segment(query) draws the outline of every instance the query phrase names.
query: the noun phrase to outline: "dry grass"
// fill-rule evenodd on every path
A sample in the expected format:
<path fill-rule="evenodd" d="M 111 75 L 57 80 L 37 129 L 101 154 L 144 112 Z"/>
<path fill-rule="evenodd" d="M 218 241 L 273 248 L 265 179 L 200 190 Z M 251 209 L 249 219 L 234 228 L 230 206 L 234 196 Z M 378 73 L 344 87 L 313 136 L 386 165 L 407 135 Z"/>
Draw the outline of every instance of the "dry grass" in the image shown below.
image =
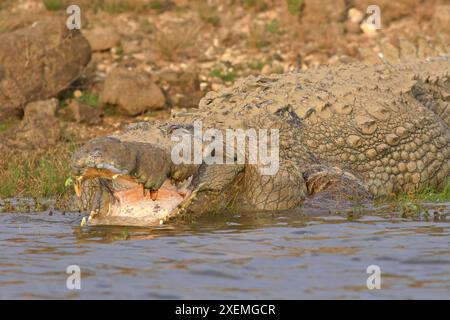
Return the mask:
<path fill-rule="evenodd" d="M 200 2 L 197 6 L 197 11 L 200 19 L 205 23 L 210 24 L 216 27 L 220 25 L 221 20 L 218 12 L 216 8 L 212 6 L 211 6 L 204 2 Z"/>
<path fill-rule="evenodd" d="M 13 150 L 4 152 L 0 158 L 0 198 L 19 198 L 28 197 L 37 199 L 44 198 L 53 198 L 60 202 L 69 197 L 73 192 L 70 187 L 66 186 L 66 181 L 70 175 L 70 159 L 73 153 L 78 146 L 72 142 L 61 142 L 57 146 L 45 151 L 21 150 Z"/>
<path fill-rule="evenodd" d="M 256 24 L 252 24 L 249 28 L 248 43 L 249 47 L 255 48 L 257 49 L 261 49 L 268 46 L 270 43 L 268 33 L 265 27 L 266 26 L 262 26 L 255 23 Z"/>
<path fill-rule="evenodd" d="M 185 26 L 181 27 L 173 28 L 167 31 L 163 30 L 157 30 L 156 35 L 156 44 L 161 58 L 171 61 L 179 60 L 182 57 L 192 49 L 196 42 L 197 36 L 201 28 L 197 26 L 189 27 Z"/>

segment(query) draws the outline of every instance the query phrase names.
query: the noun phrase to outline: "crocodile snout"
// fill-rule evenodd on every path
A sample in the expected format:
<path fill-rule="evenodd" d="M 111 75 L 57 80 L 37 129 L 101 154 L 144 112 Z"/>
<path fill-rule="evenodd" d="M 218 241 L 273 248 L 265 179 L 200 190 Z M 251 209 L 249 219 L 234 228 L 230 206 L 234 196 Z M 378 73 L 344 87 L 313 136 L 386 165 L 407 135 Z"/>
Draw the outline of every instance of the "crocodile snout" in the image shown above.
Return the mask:
<path fill-rule="evenodd" d="M 101 137 L 90 141 L 79 150 L 72 158 L 72 171 L 75 176 L 79 177 L 83 176 L 83 180 L 101 176 L 105 178 L 110 178 L 113 176 L 128 176 L 144 186 L 145 189 L 156 190 L 163 184 L 166 179 L 170 178 L 173 171 L 172 164 L 169 153 L 165 150 L 151 144 L 135 142 L 122 141 L 114 137 Z"/>
<path fill-rule="evenodd" d="M 137 157 L 136 150 L 133 150 L 130 144 L 124 143 L 118 139 L 111 137 L 101 137 L 90 141 L 74 154 L 71 167 L 74 174 L 78 176 L 84 174 L 87 169 L 107 170 L 113 174 L 130 174 L 135 169 Z"/>

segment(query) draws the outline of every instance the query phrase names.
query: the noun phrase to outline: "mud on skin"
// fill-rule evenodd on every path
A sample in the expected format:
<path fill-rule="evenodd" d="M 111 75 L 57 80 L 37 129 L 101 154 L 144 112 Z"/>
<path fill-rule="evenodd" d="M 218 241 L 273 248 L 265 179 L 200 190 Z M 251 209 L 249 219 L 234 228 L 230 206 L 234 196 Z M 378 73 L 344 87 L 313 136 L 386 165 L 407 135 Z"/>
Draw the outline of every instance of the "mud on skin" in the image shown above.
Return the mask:
<path fill-rule="evenodd" d="M 362 64 L 320 68 L 312 71 L 267 76 L 251 77 L 237 81 L 233 87 L 209 93 L 200 101 L 199 109 L 173 115 L 169 123 L 152 122 L 135 124 L 120 134 L 94 139 L 73 156 L 73 173 L 78 177 L 77 192 L 90 215 L 89 222 L 95 224 L 155 225 L 180 214 L 228 210 L 232 207 L 238 210 L 255 211 L 267 210 L 272 211 L 289 210 L 302 205 L 311 195 L 320 202 L 320 195 L 338 194 L 341 198 L 357 196 L 364 199 L 387 197 L 403 192 L 418 191 L 427 187 L 441 188 L 447 183 L 450 166 L 450 132 L 449 128 L 450 62 L 448 54 L 424 60 L 406 60 L 395 65 L 387 62 L 373 65 Z M 224 130 L 228 128 L 253 128 L 278 129 L 280 137 L 280 169 L 274 176 L 262 176 L 257 165 L 174 165 L 170 160 L 170 151 L 174 144 L 169 137 L 175 128 L 191 131 L 194 120 L 201 120 L 204 127 Z"/>

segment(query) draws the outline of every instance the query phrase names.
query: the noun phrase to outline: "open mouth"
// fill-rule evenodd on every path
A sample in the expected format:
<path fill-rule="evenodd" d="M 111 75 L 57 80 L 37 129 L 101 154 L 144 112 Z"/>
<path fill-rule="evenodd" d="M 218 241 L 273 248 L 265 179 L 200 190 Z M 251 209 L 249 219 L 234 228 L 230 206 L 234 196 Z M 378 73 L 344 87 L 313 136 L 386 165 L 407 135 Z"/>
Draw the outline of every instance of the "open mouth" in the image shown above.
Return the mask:
<path fill-rule="evenodd" d="M 124 174 L 116 174 L 107 169 L 90 168 L 85 170 L 83 174 L 76 179 L 75 186 L 75 191 L 79 199 L 83 212 L 88 212 L 90 216 L 83 218 L 82 225 L 104 225 L 153 226 L 162 224 L 169 218 L 175 215 L 184 205 L 193 193 L 192 180 L 192 176 L 182 181 L 174 181 L 168 178 L 164 182 L 158 189 L 154 190 L 147 189 L 132 176 Z"/>

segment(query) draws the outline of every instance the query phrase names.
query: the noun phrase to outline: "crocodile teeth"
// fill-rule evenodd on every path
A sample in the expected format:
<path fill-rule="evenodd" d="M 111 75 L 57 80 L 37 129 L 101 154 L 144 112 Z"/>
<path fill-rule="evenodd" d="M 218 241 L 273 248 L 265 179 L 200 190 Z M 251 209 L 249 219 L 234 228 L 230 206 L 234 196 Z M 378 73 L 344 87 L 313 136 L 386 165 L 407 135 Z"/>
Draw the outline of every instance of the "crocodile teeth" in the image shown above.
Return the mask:
<path fill-rule="evenodd" d="M 80 186 L 78 182 L 75 182 L 74 185 L 74 189 L 77 197 L 79 198 L 81 197 L 81 193 Z"/>
<path fill-rule="evenodd" d="M 177 189 L 187 189 L 187 187 L 191 184 L 193 177 L 193 175 L 191 175 L 191 176 L 187 178 L 180 183 L 179 183 L 177 187 L 179 188 Z"/>
<path fill-rule="evenodd" d="M 150 190 L 150 198 L 154 201 L 157 199 L 158 195 L 158 190 L 154 191 L 155 190 Z"/>
<path fill-rule="evenodd" d="M 88 221 L 89 220 L 93 217 L 99 213 L 99 209 L 96 209 L 94 212 L 93 209 L 90 213 L 89 217 Z"/>

